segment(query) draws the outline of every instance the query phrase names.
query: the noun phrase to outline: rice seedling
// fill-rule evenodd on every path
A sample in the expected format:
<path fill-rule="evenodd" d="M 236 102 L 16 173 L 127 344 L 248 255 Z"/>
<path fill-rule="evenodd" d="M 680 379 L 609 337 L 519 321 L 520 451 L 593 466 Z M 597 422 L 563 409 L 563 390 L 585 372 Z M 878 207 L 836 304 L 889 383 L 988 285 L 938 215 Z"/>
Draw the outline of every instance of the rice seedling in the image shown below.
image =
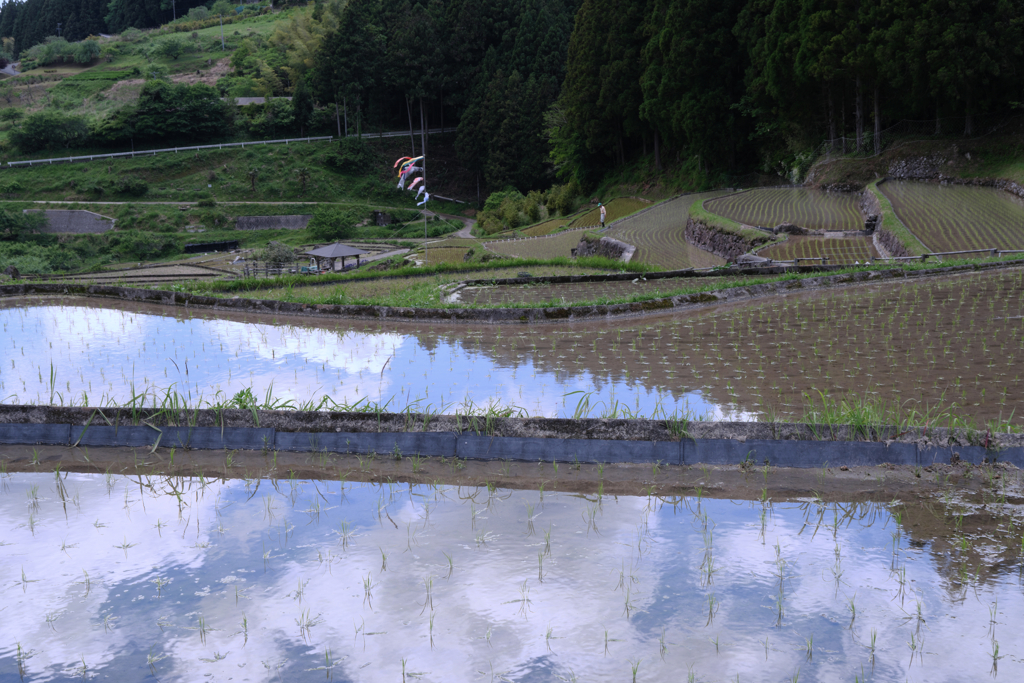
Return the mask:
<path fill-rule="evenodd" d="M 917 637 L 916 632 L 912 632 L 910 635 L 910 641 L 907 643 L 909 647 L 911 655 L 910 658 L 910 665 L 912 665 L 916 655 L 920 660 L 923 655 L 923 651 L 920 650 L 921 646 L 921 642 Z"/>
<path fill-rule="evenodd" d="M 320 614 L 311 617 L 309 608 L 300 613 L 300 617 L 295 620 L 300 630 L 300 634 L 304 642 L 308 642 L 311 635 L 311 629 L 323 621 Z"/>
<path fill-rule="evenodd" d="M 632 682 L 636 683 L 636 678 L 642 659 L 638 659 L 635 661 L 631 660 L 629 661 L 631 669 L 632 677 Z"/>
<path fill-rule="evenodd" d="M 720 603 L 717 597 L 714 593 L 709 593 L 706 597 L 708 608 L 708 614 L 705 626 L 709 626 L 713 624 L 714 619 L 720 607 Z"/>
<path fill-rule="evenodd" d="M 369 573 L 362 581 L 364 592 L 364 597 L 363 604 L 369 606 L 372 611 L 372 589 L 377 585 L 372 582 L 372 576 Z"/>
<path fill-rule="evenodd" d="M 197 619 L 197 625 L 196 629 L 198 632 L 202 643 L 205 647 L 208 631 L 208 627 L 204 618 L 201 614 Z"/>

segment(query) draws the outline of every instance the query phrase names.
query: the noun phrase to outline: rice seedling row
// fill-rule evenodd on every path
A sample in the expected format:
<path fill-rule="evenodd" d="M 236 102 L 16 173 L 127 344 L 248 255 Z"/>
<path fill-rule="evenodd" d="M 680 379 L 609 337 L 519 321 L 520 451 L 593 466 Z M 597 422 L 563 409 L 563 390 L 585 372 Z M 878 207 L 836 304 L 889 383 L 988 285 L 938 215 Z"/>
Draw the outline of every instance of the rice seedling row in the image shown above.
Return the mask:
<path fill-rule="evenodd" d="M 930 183 L 886 182 L 878 187 L 892 203 L 897 215 L 911 231 L 933 252 L 943 252 L 980 249 L 1024 249 L 1024 203 L 1006 192 L 988 187 L 962 186 L 948 186 Z"/>
<path fill-rule="evenodd" d="M 1018 657 L 1024 638 L 1011 624 L 1024 605 L 1018 582 L 1022 539 L 1019 521 L 1006 506 L 957 494 L 947 499 L 864 502 L 715 499 L 703 491 L 712 470 L 691 471 L 684 490 L 661 491 L 662 467 L 651 468 L 648 496 L 562 493 L 575 485 L 578 469 L 544 463 L 510 465 L 510 470 L 547 481 L 547 490 L 511 490 L 498 487 L 349 482 L 344 474 L 333 480 L 20 473 L 4 476 L 0 502 L 5 618 L 0 621 L 0 669 L 17 678 L 195 681 L 196 677 L 296 680 L 469 680 L 492 675 L 510 680 L 541 662 L 552 678 L 574 680 L 675 680 L 683 670 L 695 680 L 827 679 L 838 670 L 879 680 L 982 679 L 995 670 L 1011 681 L 1024 672 Z M 765 467 L 764 484 L 779 474 Z M 747 475 L 762 484 L 760 467 Z M 1015 492 L 1019 481 L 996 487 Z"/>
<path fill-rule="evenodd" d="M 637 249 L 632 260 L 653 265 L 664 270 L 711 267 L 724 264 L 725 260 L 688 243 L 685 238 L 685 229 L 689 214 L 689 207 L 698 200 L 720 196 L 721 191 L 687 195 L 661 203 L 640 214 L 623 221 L 605 232 L 606 236 L 634 245 Z"/>
<path fill-rule="evenodd" d="M 519 258 L 529 258 L 546 259 L 571 256 L 571 250 L 578 245 L 582 237 L 582 231 L 568 231 L 534 239 L 518 240 L 509 240 L 498 242 L 489 242 L 485 244 L 486 248 L 496 253 Z"/>
<path fill-rule="evenodd" d="M 571 217 L 561 217 L 542 222 L 522 230 L 520 232 L 528 236 L 542 236 L 550 234 L 557 231 L 562 228 L 567 227 L 572 221 Z"/>
<path fill-rule="evenodd" d="M 844 264 L 865 263 L 878 256 L 870 237 L 825 238 L 814 236 L 789 236 L 786 241 L 769 247 L 758 252 L 758 255 L 776 260 L 792 260 L 796 258 L 815 258 L 828 257 L 831 264 Z"/>
<path fill-rule="evenodd" d="M 606 225 L 638 211 L 651 206 L 650 202 L 631 198 L 616 198 L 605 204 L 606 212 Z M 600 209 L 595 207 L 572 221 L 570 228 L 595 226 L 600 224 Z"/>
<path fill-rule="evenodd" d="M 858 208 L 858 195 L 851 193 L 836 193 L 803 188 L 788 189 L 756 189 L 709 200 L 704 205 L 708 211 L 746 225 L 772 227 L 784 223 L 790 223 L 809 229 L 834 230 L 859 230 L 863 228 L 863 219 Z"/>
<path fill-rule="evenodd" d="M 937 279 L 812 292 L 665 317 L 559 327 L 462 327 L 321 320 L 287 322 L 259 316 L 171 315 L 158 307 L 58 305 L 0 309 L 4 343 L 0 347 L 0 396 L 8 403 L 120 404 L 136 395 L 158 405 L 169 386 L 191 404 L 201 400 L 228 401 L 246 391 L 260 397 L 271 390 L 280 400 L 303 401 L 326 395 L 338 403 L 365 400 L 424 406 L 511 404 L 533 416 L 574 416 L 584 390 L 590 417 L 663 412 L 743 420 L 803 417 L 809 400 L 821 397 L 895 407 L 933 422 L 938 414 L 977 425 L 1001 420 L 1020 425 L 1024 394 L 1019 367 L 1024 347 L 1024 271 L 1018 268 Z"/>
<path fill-rule="evenodd" d="M 443 263 L 463 263 L 470 247 L 453 247 L 429 245 L 423 252 L 425 262 L 428 266 Z"/>

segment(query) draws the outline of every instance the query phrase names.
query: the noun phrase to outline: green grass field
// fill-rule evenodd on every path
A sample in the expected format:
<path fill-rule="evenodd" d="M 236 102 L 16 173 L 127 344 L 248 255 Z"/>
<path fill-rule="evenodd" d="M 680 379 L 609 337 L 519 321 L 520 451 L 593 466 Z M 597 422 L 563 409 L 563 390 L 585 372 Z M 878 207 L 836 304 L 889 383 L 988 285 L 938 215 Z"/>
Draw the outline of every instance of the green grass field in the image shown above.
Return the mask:
<path fill-rule="evenodd" d="M 807 229 L 822 230 L 858 230 L 863 228 L 863 219 L 858 209 L 858 195 L 850 193 L 834 193 L 802 188 L 788 189 L 761 189 L 751 190 L 707 201 L 704 206 L 707 211 L 747 225 L 771 227 L 784 223 L 791 223 Z"/>
<path fill-rule="evenodd" d="M 891 202 L 896 214 L 913 234 L 931 251 L 938 252 L 997 248 L 1002 249 L 1024 249 L 1024 202 L 1004 191 L 988 187 L 964 186 L 948 186 L 930 183 L 900 182 L 888 181 L 878 187 Z"/>
<path fill-rule="evenodd" d="M 776 260 L 792 260 L 796 258 L 820 258 L 827 255 L 830 264 L 844 264 L 865 263 L 878 254 L 869 237 L 826 238 L 815 236 L 789 236 L 786 241 L 761 250 L 757 255 Z"/>
<path fill-rule="evenodd" d="M 666 270 L 710 267 L 724 264 L 725 260 L 688 243 L 684 235 L 690 207 L 695 201 L 720 196 L 722 191 L 687 195 L 661 203 L 638 215 L 625 220 L 605 232 L 606 236 L 637 246 L 633 261 L 645 263 Z"/>

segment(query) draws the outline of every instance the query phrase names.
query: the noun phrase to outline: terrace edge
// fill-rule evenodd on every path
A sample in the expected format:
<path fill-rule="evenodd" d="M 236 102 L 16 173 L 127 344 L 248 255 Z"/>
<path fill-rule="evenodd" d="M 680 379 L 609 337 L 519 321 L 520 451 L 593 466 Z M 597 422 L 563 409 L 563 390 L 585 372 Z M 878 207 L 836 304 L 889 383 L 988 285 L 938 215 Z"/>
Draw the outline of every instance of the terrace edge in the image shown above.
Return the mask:
<path fill-rule="evenodd" d="M 960 265 L 909 271 L 898 269 L 870 270 L 736 287 L 715 291 L 658 298 L 637 302 L 539 308 L 423 308 L 368 305 L 308 304 L 272 300 L 237 298 L 222 298 L 181 292 L 101 285 L 87 285 L 27 283 L 0 285 L 0 299 L 38 295 L 61 296 L 80 296 L 177 307 L 313 317 L 327 317 L 422 322 L 505 324 L 527 324 L 594 320 L 696 309 L 712 304 L 751 300 L 793 292 L 898 279 L 911 279 L 1019 267 L 1024 261 L 1015 261 Z M 745 269 L 743 273 L 758 274 L 758 269 Z"/>
<path fill-rule="evenodd" d="M 0 444 L 143 448 L 169 447 L 200 450 L 244 450 L 375 455 L 396 457 L 417 456 L 485 460 L 737 465 L 796 467 L 891 465 L 922 466 L 963 462 L 975 465 L 1003 463 L 1024 467 L 1024 434 L 985 434 L 941 428 L 864 428 L 848 425 L 815 425 L 788 423 L 692 422 L 684 425 L 663 420 L 496 418 L 400 413 L 361 413 L 198 409 L 177 414 L 159 410 L 99 409 L 43 406 L 0 406 Z"/>

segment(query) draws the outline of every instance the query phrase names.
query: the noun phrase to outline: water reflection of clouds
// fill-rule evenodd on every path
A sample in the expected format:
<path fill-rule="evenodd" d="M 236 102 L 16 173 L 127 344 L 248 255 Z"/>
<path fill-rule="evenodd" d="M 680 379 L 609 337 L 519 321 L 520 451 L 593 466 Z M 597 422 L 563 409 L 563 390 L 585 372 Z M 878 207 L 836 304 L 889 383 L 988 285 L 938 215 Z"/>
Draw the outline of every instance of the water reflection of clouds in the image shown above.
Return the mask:
<path fill-rule="evenodd" d="M 207 530 L 193 523 L 197 531 L 188 534 L 188 520 L 208 517 L 213 506 L 213 498 L 186 496 L 185 521 L 178 521 L 178 500 L 169 496 L 142 496 L 137 486 L 129 479 L 114 477 L 115 486 L 109 493 L 103 476 L 68 474 L 63 480 L 69 496 L 80 503 L 68 502 L 66 519 L 53 476 L 32 478 L 32 485 L 13 484 L 0 498 L 2 570 L 3 617 L 0 621 L 0 657 L 11 657 L 18 643 L 35 654 L 25 663 L 34 680 L 46 680 L 80 666 L 83 656 L 89 669 L 102 668 L 127 651 L 142 645 L 136 639 L 138 630 L 150 630 L 153 615 L 144 613 L 158 603 L 153 580 L 165 572 L 176 574 L 199 571 L 204 556 L 200 546 L 208 541 Z M 37 487 L 38 507 L 32 505 L 33 486 Z M 157 519 L 164 527 L 156 529 Z"/>
<path fill-rule="evenodd" d="M 230 397 L 247 386 L 261 399 L 272 386 L 275 398 L 305 400 L 325 395 L 342 404 L 364 399 L 388 401 L 398 410 L 415 401 L 430 407 L 499 404 L 521 407 L 534 416 L 573 415 L 580 397 L 588 393 L 593 417 L 627 409 L 647 416 L 658 412 L 747 419 L 751 414 L 720 409 L 699 390 L 682 391 L 666 389 L 656 378 L 645 380 L 595 371 L 588 367 L 552 365 L 551 360 L 523 347 L 508 356 L 499 339 L 492 348 L 481 344 L 476 331 L 450 335 L 408 333 L 340 324 L 333 328 L 276 323 L 247 323 L 211 318 L 178 318 L 111 309 L 70 306 L 40 306 L 0 310 L 0 320 L 11 339 L 11 346 L 0 348 L 0 395 L 10 402 L 50 402 L 50 363 L 56 376 L 54 400 L 81 400 L 84 391 L 92 406 L 111 400 L 122 402 L 145 389 L 158 398 L 168 387 L 194 400 Z"/>
<path fill-rule="evenodd" d="M 780 681 L 800 670 L 802 679 L 833 680 L 870 665 L 866 648 L 872 628 L 878 632 L 874 676 L 887 680 L 955 681 L 978 678 L 990 669 L 987 603 L 999 598 L 1000 673 L 1012 680 L 1021 664 L 1013 657 L 1024 641 L 1011 622 L 1024 603 L 1012 581 L 988 583 L 963 603 L 949 600 L 929 554 L 900 546 L 909 586 L 905 601 L 896 600 L 891 541 L 883 510 L 873 526 L 804 527 L 807 512 L 791 504 L 770 508 L 762 540 L 758 504 L 705 499 L 674 507 L 638 497 L 605 497 L 600 503 L 573 495 L 476 489 L 359 485 L 309 482 L 209 483 L 201 496 L 187 492 L 180 522 L 178 501 L 157 478 L 155 496 L 132 479 L 91 475 L 68 475 L 68 490 L 80 500 L 65 517 L 50 475 L 13 474 L 0 498 L 0 583 L 5 605 L 0 628 L 0 667 L 13 664 L 15 642 L 36 653 L 25 663 L 34 681 L 70 676 L 83 657 L 93 673 L 129 679 L 144 676 L 151 653 L 161 680 L 195 680 L 199 675 L 317 680 L 329 647 L 338 680 L 399 681 L 403 663 L 429 680 L 474 680 L 494 674 L 551 679 L 555 675 L 604 680 L 628 678 L 629 661 L 643 660 L 641 671 L 648 680 L 672 680 L 692 666 L 698 680 Z M 781 629 L 775 626 L 776 542 L 785 561 L 785 613 Z M 705 556 L 704 514 L 717 569 L 710 584 L 699 579 Z M 910 633 L 924 642 L 924 661 L 910 665 Z M 839 544 L 843 575 L 837 588 L 831 573 Z M 707 595 L 715 595 L 721 607 L 707 625 Z M 857 617 L 851 630 L 846 599 L 856 596 Z M 915 614 L 919 598 L 925 620 L 918 631 Z M 814 657 L 808 661 L 804 643 L 814 637 Z M 30 507 L 32 487 L 38 486 L 39 508 Z M 157 599 L 156 577 L 170 581 Z M 198 628 L 200 616 L 209 630 L 203 644 Z M 346 520 L 350 523 L 347 548 L 340 542 Z M 550 531 L 551 553 L 544 556 L 545 534 Z M 83 569 L 93 582 L 86 598 Z M 455 561 L 451 578 L 445 552 Z"/>

